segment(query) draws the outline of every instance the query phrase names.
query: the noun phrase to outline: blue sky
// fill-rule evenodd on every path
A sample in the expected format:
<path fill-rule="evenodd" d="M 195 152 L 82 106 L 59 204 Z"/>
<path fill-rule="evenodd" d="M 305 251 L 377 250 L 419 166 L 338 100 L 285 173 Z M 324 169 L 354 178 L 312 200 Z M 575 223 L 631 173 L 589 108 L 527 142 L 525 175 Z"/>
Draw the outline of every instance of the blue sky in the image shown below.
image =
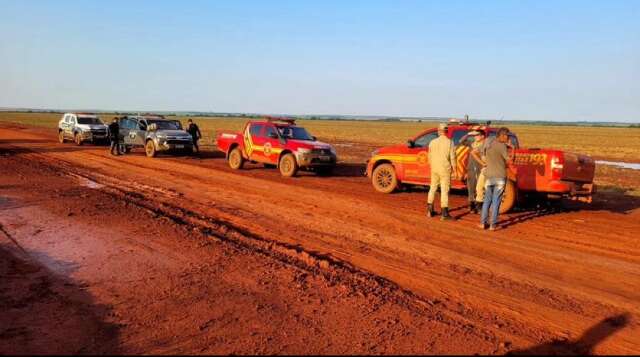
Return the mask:
<path fill-rule="evenodd" d="M 0 107 L 76 108 L 134 110 L 188 110 L 304 114 L 345 114 L 427 116 L 461 116 L 467 113 L 475 117 L 538 120 L 640 121 L 640 1 L 540 1 L 429 1 L 425 0 L 351 1 L 316 0 L 280 1 L 272 0 L 184 1 L 0 0 Z"/>

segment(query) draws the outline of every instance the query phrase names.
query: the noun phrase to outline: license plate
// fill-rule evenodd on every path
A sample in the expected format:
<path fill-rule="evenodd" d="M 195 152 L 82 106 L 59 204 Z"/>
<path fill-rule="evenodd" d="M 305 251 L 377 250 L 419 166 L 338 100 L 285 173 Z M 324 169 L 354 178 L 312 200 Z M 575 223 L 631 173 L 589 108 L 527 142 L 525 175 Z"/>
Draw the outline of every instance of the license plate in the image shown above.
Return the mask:
<path fill-rule="evenodd" d="M 184 147 L 184 145 L 180 144 L 174 146 L 176 147 L 174 148 L 179 149 L 183 149 Z"/>
<path fill-rule="evenodd" d="M 320 156 L 320 160 L 323 161 L 331 161 L 331 157 L 329 156 Z"/>

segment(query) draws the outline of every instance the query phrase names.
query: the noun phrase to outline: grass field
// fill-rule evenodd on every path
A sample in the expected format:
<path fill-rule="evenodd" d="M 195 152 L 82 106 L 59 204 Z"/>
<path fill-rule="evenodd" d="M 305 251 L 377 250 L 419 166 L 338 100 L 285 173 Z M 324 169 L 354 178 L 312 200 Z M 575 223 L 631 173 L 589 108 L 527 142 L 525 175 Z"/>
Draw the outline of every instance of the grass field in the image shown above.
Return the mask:
<path fill-rule="evenodd" d="M 525 147 L 556 148 L 569 151 L 588 154 L 598 159 L 606 159 L 614 161 L 640 162 L 640 129 L 588 127 L 515 125 L 509 128 L 518 135 L 521 145 Z M 347 121 L 317 120 L 299 120 L 299 125 L 305 126 L 312 134 L 327 142 L 335 141 L 384 145 L 402 143 L 426 128 L 434 127 L 436 123 L 398 122 Z M 193 117 L 207 138 L 214 138 L 216 130 L 226 129 L 231 130 L 240 130 L 245 122 L 246 118 L 213 117 L 201 118 Z M 4 121 L 55 128 L 60 117 L 60 114 L 20 113 L 7 113 L 0 113 L 0 121 Z M 102 115 L 105 122 L 110 120 L 114 115 Z M 179 118 L 185 123 L 187 118 Z"/>
<path fill-rule="evenodd" d="M 640 129 L 619 128 L 518 125 L 509 127 L 518 135 L 522 147 L 554 148 L 588 154 L 598 159 L 604 159 L 615 161 L 640 162 Z M 325 142 L 353 143 L 352 147 L 357 148 L 359 144 L 366 148 L 356 155 L 350 154 L 341 156 L 348 161 L 364 161 L 362 155 L 368 153 L 370 148 L 391 144 L 404 143 L 407 139 L 428 128 L 436 126 L 434 123 L 352 121 L 312 120 L 299 120 L 298 124 L 304 126 L 314 135 Z M 635 195 L 640 195 L 640 172 L 603 166 L 598 166 L 596 177 L 597 184 L 619 190 L 623 190 Z M 247 118 L 211 117 L 202 118 L 191 117 L 202 129 L 204 137 L 204 144 L 213 144 L 216 130 L 241 130 Z M 0 112 L 0 122 L 11 122 L 35 126 L 55 128 L 61 115 L 45 113 L 20 113 Z M 104 122 L 109 122 L 113 115 L 101 115 Z M 181 117 L 180 120 L 185 124 L 187 118 Z"/>

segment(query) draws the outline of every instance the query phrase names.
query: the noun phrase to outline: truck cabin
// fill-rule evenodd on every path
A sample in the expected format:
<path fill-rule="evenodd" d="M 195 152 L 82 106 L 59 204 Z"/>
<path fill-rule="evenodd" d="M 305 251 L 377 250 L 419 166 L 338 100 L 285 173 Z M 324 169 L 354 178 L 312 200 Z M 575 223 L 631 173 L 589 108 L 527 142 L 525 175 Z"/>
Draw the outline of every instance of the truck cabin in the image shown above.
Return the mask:
<path fill-rule="evenodd" d="M 251 125 L 252 129 L 251 130 L 252 135 L 263 135 L 272 139 L 289 140 L 316 141 L 316 138 L 310 134 L 305 128 L 296 126 L 294 119 L 272 118 L 268 118 L 267 121 L 261 122 L 252 122 Z"/>
<path fill-rule="evenodd" d="M 178 120 L 168 120 L 161 116 L 126 116 L 119 119 L 122 120 L 126 120 L 130 121 L 137 122 L 138 126 L 138 130 L 148 131 L 149 130 L 153 131 L 156 130 L 182 130 L 182 123 Z"/>
<path fill-rule="evenodd" d="M 463 138 L 467 143 L 475 138 L 468 133 L 475 131 L 484 131 L 488 138 L 496 137 L 495 136 L 499 128 L 488 127 L 488 125 L 467 122 L 463 123 L 456 123 L 458 122 L 449 124 L 447 135 L 452 141 L 455 147 L 461 144 Z M 425 131 L 407 142 L 410 148 L 415 147 L 427 147 L 431 140 L 436 139 L 438 135 L 436 127 Z M 517 136 L 511 132 L 509 134 L 510 143 L 513 148 L 518 149 L 519 147 L 519 142 Z"/>

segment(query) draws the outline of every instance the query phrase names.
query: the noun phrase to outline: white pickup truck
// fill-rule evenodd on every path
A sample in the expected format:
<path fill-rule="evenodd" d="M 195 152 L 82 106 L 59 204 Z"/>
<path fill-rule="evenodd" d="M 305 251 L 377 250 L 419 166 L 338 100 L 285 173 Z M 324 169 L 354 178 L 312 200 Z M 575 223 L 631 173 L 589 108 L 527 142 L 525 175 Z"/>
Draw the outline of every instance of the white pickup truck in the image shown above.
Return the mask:
<path fill-rule="evenodd" d="M 97 115 L 82 113 L 65 113 L 58 124 L 58 139 L 61 144 L 68 140 L 72 140 L 77 145 L 81 145 L 85 142 L 90 142 L 94 144 L 107 142 L 109 140 L 108 133 L 108 128 Z"/>

